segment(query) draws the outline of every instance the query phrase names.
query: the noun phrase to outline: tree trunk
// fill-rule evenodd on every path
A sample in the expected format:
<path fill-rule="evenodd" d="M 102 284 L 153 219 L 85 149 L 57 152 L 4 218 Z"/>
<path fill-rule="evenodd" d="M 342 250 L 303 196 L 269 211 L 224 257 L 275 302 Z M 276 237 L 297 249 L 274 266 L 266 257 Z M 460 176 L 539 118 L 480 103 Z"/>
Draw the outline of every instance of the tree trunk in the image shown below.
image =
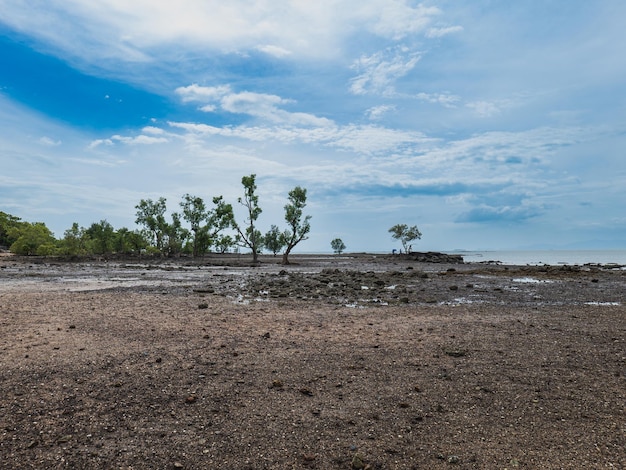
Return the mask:
<path fill-rule="evenodd" d="M 285 251 L 283 254 L 282 259 L 282 264 L 285 265 L 289 265 L 290 263 L 288 259 L 289 251 Z"/>

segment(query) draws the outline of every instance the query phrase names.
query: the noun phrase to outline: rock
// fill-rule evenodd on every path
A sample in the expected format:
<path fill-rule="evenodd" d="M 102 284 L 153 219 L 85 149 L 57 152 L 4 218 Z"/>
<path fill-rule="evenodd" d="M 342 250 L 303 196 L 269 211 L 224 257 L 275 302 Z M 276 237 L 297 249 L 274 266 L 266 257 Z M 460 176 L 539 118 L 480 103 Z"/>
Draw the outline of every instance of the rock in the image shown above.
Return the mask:
<path fill-rule="evenodd" d="M 365 464 L 362 459 L 358 454 L 355 454 L 351 462 L 351 469 L 356 470 L 361 470 L 365 469 Z"/>

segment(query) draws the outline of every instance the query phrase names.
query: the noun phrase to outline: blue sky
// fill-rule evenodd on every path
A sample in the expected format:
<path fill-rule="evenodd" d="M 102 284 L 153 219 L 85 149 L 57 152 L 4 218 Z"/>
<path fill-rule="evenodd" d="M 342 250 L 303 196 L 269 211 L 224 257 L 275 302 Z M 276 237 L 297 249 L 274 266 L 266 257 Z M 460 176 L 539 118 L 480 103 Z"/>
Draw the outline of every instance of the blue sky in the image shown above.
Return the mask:
<path fill-rule="evenodd" d="M 620 0 L 435 1 L 371 0 L 266 1 L 56 0 L 21 2 L 0 0 L 0 209 L 29 221 L 43 221 L 60 237 L 75 221 L 84 226 L 105 219 L 117 227 L 134 228 L 134 207 L 141 199 L 167 197 L 169 211 L 175 211 L 185 192 L 209 200 L 218 194 L 234 204 L 240 220 L 244 216 L 235 203 L 242 192 L 241 176 L 256 173 L 261 208 L 260 229 L 284 225 L 283 209 L 288 191 L 298 184 L 308 189 L 307 214 L 312 215 L 312 234 L 298 251 L 330 251 L 330 239 L 341 237 L 350 251 L 386 251 L 396 247 L 386 229 L 399 222 L 419 226 L 424 238 L 413 246 L 417 250 L 571 248 L 626 248 L 626 50 L 626 3 Z"/>

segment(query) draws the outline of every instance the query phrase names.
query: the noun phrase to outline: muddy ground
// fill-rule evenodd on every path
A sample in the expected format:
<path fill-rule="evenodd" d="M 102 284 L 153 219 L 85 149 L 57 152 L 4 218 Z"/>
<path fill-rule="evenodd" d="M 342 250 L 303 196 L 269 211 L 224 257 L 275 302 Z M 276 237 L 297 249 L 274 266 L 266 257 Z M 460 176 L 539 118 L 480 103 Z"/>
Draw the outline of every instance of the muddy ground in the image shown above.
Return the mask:
<path fill-rule="evenodd" d="M 626 468 L 626 270 L 619 266 L 512 267 L 493 264 L 424 263 L 402 257 L 361 254 L 340 256 L 293 256 L 291 266 L 281 266 L 278 259 L 263 257 L 260 266 L 251 266 L 246 256 L 214 256 L 201 260 L 147 260 L 65 262 L 0 256 L 0 468 L 376 469 L 503 468 Z"/>

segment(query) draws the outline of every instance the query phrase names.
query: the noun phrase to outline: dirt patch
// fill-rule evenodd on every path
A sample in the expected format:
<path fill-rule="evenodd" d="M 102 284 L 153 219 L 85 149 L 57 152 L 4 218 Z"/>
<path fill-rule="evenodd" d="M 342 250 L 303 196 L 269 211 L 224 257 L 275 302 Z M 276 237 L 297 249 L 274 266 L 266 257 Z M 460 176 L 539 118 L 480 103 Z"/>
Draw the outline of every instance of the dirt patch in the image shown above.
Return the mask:
<path fill-rule="evenodd" d="M 624 270 L 595 267 L 538 268 L 420 263 L 399 257 L 293 257 L 297 264 L 285 268 L 267 257 L 260 266 L 248 267 L 245 259 L 220 258 L 209 261 L 84 263 L 71 264 L 1 259 L 0 270 L 0 468 L 222 468 L 235 469 L 316 468 L 320 469 L 381 468 L 623 468 L 626 464 L 626 278 Z"/>

